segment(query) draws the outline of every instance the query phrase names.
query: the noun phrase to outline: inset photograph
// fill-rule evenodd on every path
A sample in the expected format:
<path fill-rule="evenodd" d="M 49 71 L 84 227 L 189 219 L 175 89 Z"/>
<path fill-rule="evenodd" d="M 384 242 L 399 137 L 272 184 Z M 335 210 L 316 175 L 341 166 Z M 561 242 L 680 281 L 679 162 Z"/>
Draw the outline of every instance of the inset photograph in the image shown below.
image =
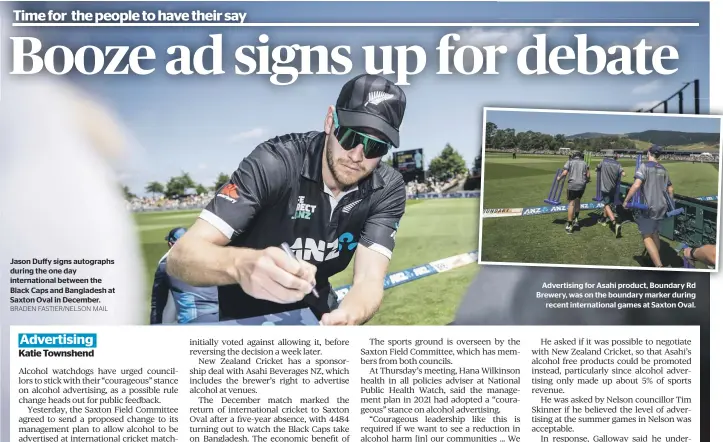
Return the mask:
<path fill-rule="evenodd" d="M 717 244 L 719 219 L 718 204 L 721 185 L 721 120 L 720 116 L 495 108 L 486 108 L 484 112 L 481 179 L 479 264 L 628 268 L 710 272 L 718 271 Z"/>

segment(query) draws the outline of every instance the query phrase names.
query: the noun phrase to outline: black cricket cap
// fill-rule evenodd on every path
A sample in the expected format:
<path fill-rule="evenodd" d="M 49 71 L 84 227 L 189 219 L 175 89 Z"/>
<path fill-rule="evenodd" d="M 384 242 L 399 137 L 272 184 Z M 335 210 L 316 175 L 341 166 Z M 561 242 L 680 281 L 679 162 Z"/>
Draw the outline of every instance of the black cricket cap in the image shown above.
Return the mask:
<path fill-rule="evenodd" d="M 402 89 L 382 76 L 366 74 L 362 74 L 352 79 L 343 86 L 336 103 L 336 110 L 340 126 L 351 128 L 370 128 L 382 133 L 394 147 L 399 147 L 399 128 L 402 122 L 406 106 L 406 97 Z"/>
<path fill-rule="evenodd" d="M 647 151 L 654 155 L 660 155 L 665 150 L 660 146 L 656 145 L 652 145 Z"/>

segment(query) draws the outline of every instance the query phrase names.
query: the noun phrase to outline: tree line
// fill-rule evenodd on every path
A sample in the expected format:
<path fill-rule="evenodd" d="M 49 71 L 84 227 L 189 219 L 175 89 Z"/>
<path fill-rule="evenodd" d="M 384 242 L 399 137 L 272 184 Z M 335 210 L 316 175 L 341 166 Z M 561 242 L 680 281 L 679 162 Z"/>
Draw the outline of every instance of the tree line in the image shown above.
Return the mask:
<path fill-rule="evenodd" d="M 188 172 L 182 171 L 180 175 L 172 177 L 165 183 L 154 181 L 149 182 L 145 187 L 145 191 L 155 197 L 162 195 L 168 199 L 175 199 L 186 196 L 189 190 L 193 190 L 198 195 L 217 190 L 229 181 L 230 177 L 224 173 L 220 173 L 216 179 L 213 188 L 207 187 L 194 181 Z M 131 192 L 130 188 L 126 185 L 121 188 L 126 199 L 130 200 L 138 196 Z"/>
<path fill-rule="evenodd" d="M 636 149 L 635 142 L 627 137 L 615 135 L 603 135 L 587 138 L 569 138 L 563 134 L 552 135 L 533 131 L 517 132 L 513 129 L 502 129 L 492 122 L 486 122 L 485 145 L 486 149 L 517 149 L 521 151 L 553 151 L 563 148 L 569 148 L 574 150 L 589 151 L 595 152 L 606 149 Z"/>
<path fill-rule="evenodd" d="M 230 180 L 230 176 L 222 172 L 218 175 L 213 188 L 208 188 L 194 181 L 188 172 L 182 171 L 180 175 L 172 177 L 165 183 L 154 181 L 149 182 L 145 187 L 145 191 L 155 197 L 162 195 L 168 199 L 174 199 L 186 196 L 189 190 L 194 190 L 196 194 L 203 194 L 210 191 L 215 192 Z M 440 154 L 428 162 L 426 177 L 442 181 L 467 172 L 467 165 L 461 154 L 448 143 Z M 127 201 L 138 197 L 132 192 L 129 187 L 126 185 L 121 187 Z M 392 165 L 392 155 L 384 159 L 387 164 Z"/>

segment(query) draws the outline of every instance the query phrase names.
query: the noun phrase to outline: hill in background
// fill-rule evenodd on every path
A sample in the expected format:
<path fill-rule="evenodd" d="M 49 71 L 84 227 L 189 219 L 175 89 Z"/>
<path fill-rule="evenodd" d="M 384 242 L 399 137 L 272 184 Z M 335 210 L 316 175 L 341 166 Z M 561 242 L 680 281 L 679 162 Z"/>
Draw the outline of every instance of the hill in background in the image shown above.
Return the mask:
<path fill-rule="evenodd" d="M 720 133 L 714 133 L 684 132 L 674 131 L 648 130 L 647 131 L 614 135 L 608 134 L 589 132 L 568 136 L 567 139 L 586 139 L 597 138 L 607 136 L 618 136 L 625 137 L 634 141 L 637 149 L 646 149 L 653 144 L 685 150 L 718 150 L 720 145 Z"/>
<path fill-rule="evenodd" d="M 698 133 L 654 130 L 647 130 L 649 131 L 625 134 L 628 138 L 665 146 L 672 146 L 687 145 L 702 144 L 714 146 L 720 144 L 720 133 Z"/>
<path fill-rule="evenodd" d="M 579 134 L 578 134 L 566 137 L 569 139 L 588 139 L 604 137 L 609 136 L 620 136 L 617 134 L 609 134 L 594 132 L 587 132 Z"/>

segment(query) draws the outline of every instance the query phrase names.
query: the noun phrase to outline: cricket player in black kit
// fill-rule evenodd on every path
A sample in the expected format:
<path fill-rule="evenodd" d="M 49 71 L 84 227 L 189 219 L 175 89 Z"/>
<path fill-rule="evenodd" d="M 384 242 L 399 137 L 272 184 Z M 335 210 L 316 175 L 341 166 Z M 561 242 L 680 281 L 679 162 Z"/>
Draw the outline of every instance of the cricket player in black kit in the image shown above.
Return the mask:
<path fill-rule="evenodd" d="M 218 285 L 220 320 L 239 319 L 278 313 L 309 307 L 324 325 L 352 325 L 365 323 L 375 314 L 382 301 L 384 279 L 395 243 L 395 236 L 405 209 L 406 197 L 405 184 L 400 173 L 380 160 L 390 148 L 399 146 L 399 131 L 406 105 L 405 93 L 397 86 L 379 75 L 359 75 L 344 85 L 334 106 L 329 106 L 323 121 L 323 131 L 283 135 L 264 142 L 242 161 L 228 183 L 220 189 L 196 222 L 171 250 L 168 259 L 168 272 L 192 285 Z M 339 305 L 329 282 L 330 277 L 344 270 L 355 255 L 353 286 Z M 279 246 L 286 241 L 298 258 L 290 258 Z M 311 293 L 314 286 L 319 297 Z"/>
<path fill-rule="evenodd" d="M 584 161 L 582 152 L 576 151 L 563 167 L 563 171 L 557 178 L 558 182 L 565 177 L 568 177 L 568 186 L 567 197 L 569 202 L 568 209 L 568 219 L 565 227 L 566 233 L 573 234 L 573 228 L 579 228 L 579 222 L 580 200 L 584 194 L 587 182 L 590 180 L 590 174 L 588 166 Z"/>

